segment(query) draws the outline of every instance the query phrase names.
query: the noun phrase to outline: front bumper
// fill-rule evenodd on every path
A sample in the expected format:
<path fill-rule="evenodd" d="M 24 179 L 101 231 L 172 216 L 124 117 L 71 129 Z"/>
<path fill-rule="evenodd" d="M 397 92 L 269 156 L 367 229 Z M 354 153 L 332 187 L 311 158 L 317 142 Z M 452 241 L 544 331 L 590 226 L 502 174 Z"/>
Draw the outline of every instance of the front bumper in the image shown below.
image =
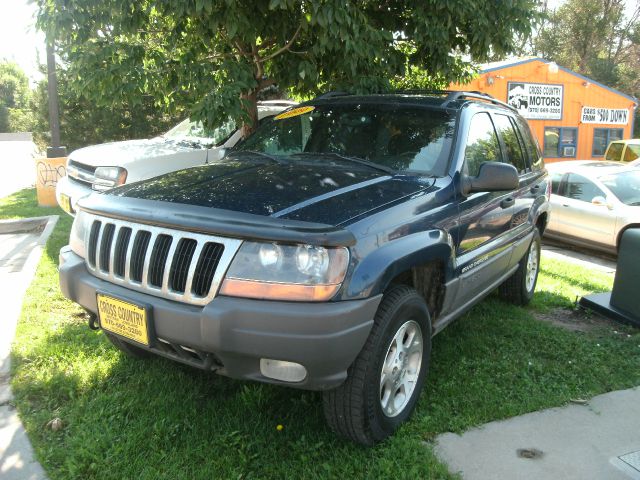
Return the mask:
<path fill-rule="evenodd" d="M 56 187 L 56 199 L 59 205 L 61 205 L 61 194 L 67 195 L 70 200 L 70 204 L 72 208 L 72 212 L 66 212 L 73 216 L 77 208 L 77 203 L 80 199 L 89 195 L 95 192 L 92 188 L 87 185 L 81 183 L 70 179 L 67 175 L 58 180 Z"/>
<path fill-rule="evenodd" d="M 339 386 L 346 378 L 348 369 L 362 348 L 369 334 L 381 296 L 352 301 L 317 303 L 266 301 L 219 296 L 203 307 L 184 304 L 126 289 L 95 277 L 88 272 L 83 259 L 64 246 L 60 253 L 60 286 L 64 295 L 91 312 L 97 313 L 96 291 L 151 306 L 150 351 L 196 367 L 214 370 L 218 373 L 234 378 L 255 380 L 313 390 L 324 390 Z M 293 383 L 283 382 L 263 376 L 260 371 L 260 358 L 273 359 L 299 363 L 307 369 L 307 377 L 300 382 Z"/>

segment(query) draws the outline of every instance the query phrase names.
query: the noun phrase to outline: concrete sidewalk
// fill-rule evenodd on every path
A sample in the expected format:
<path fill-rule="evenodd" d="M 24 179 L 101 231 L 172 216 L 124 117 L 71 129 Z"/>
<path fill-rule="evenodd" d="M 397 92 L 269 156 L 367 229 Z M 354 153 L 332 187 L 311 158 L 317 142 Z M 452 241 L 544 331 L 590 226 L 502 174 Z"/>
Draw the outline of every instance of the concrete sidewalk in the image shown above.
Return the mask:
<path fill-rule="evenodd" d="M 554 241 L 549 241 L 545 238 L 542 245 L 542 259 L 550 261 L 557 259 L 610 274 L 614 274 L 616 269 L 616 260 L 614 256 L 598 252 L 593 252 L 573 246 L 561 244 Z"/>
<path fill-rule="evenodd" d="M 10 348 L 13 340 L 18 319 L 20 315 L 25 291 L 31 282 L 45 244 L 54 227 L 58 217 L 52 216 L 18 221 L 0 221 L 0 280 L 3 314 L 0 318 L 0 479 L 5 480 L 42 480 L 46 478 L 44 471 L 34 457 L 32 448 L 23 426 L 12 403 L 12 394 L 10 386 Z"/>
<path fill-rule="evenodd" d="M 530 480 L 640 480 L 640 388 L 607 393 L 593 398 L 585 405 L 573 405 L 536 412 L 501 421 L 489 423 L 460 435 L 447 433 L 436 438 L 436 454 L 448 464 L 451 473 L 459 472 L 464 480 L 500 480 L 507 479 Z"/>

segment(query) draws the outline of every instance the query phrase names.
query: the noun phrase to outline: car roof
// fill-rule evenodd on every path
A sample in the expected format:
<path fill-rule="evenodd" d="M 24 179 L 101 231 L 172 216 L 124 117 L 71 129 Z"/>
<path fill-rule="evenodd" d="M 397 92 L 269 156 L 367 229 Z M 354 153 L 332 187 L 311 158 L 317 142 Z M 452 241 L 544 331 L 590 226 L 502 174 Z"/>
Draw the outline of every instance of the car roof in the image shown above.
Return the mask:
<path fill-rule="evenodd" d="M 597 177 L 606 176 L 606 175 L 628 171 L 635 171 L 639 170 L 637 166 L 632 166 L 627 163 L 595 160 L 573 160 L 569 161 L 563 161 L 551 163 L 546 165 L 547 170 L 551 173 L 569 173 L 567 172 L 578 173 L 586 176 Z"/>
<path fill-rule="evenodd" d="M 640 144 L 640 139 L 623 139 L 621 140 L 615 140 L 610 142 L 613 143 L 619 143 L 637 145 L 635 144 Z"/>

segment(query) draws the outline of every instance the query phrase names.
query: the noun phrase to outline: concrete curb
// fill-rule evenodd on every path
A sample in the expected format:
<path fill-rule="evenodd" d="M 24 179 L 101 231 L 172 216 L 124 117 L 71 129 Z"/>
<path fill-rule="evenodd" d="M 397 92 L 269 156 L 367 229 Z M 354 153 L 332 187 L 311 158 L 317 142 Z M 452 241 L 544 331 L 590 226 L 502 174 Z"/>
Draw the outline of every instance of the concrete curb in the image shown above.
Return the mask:
<path fill-rule="evenodd" d="M 46 475 L 40 464 L 36 461 L 33 450 L 24 428 L 12 403 L 13 397 L 10 385 L 10 351 L 17 323 L 21 313 L 24 295 L 34 276 L 46 243 L 58 220 L 57 214 L 49 216 L 18 220 L 0 221 L 0 234 L 8 235 L 35 234 L 39 232 L 38 236 L 30 246 L 31 250 L 19 270 L 15 272 L 0 272 L 0 282 L 6 285 L 5 290 L 6 298 L 3 307 L 4 315 L 0 324 L 0 477 L 4 480 L 46 480 Z"/>

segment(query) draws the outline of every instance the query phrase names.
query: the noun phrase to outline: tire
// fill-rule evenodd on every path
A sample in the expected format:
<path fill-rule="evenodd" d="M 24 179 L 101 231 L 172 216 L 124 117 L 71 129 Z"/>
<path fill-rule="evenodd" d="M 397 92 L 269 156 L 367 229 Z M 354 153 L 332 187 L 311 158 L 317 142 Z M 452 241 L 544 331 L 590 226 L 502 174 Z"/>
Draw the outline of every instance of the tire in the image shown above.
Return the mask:
<path fill-rule="evenodd" d="M 499 293 L 502 298 L 507 301 L 514 304 L 523 306 L 528 304 L 533 298 L 537 281 L 540 263 L 540 249 L 541 242 L 539 230 L 535 227 L 532 242 L 520 261 L 517 271 L 499 287 Z"/>
<path fill-rule="evenodd" d="M 128 356 L 132 358 L 139 359 L 145 359 L 153 357 L 152 353 L 144 349 L 131 344 L 127 342 L 122 340 L 116 336 L 112 334 L 104 332 L 106 336 L 113 345 Z"/>
<path fill-rule="evenodd" d="M 374 324 L 365 345 L 348 371 L 348 377 L 342 385 L 323 394 L 324 414 L 330 428 L 338 434 L 360 444 L 371 446 L 383 440 L 393 433 L 413 412 L 428 372 L 431 344 L 431 325 L 429 313 L 424 299 L 414 290 L 406 286 L 395 286 L 385 294 L 374 318 Z M 400 352 L 398 341 L 410 349 Z M 387 372 L 382 372 L 385 362 Z M 383 410 L 383 401 L 387 408 Z"/>

